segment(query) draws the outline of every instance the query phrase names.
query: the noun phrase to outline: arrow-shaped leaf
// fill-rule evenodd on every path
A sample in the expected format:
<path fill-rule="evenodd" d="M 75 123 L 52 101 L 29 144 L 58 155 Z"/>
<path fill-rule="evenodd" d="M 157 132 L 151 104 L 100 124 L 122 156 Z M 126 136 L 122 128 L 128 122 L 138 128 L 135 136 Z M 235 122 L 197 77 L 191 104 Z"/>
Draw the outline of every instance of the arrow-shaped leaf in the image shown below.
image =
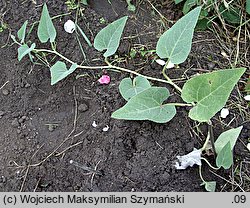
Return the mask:
<path fill-rule="evenodd" d="M 51 85 L 54 85 L 55 84 L 66 77 L 73 72 L 74 72 L 77 67 L 77 64 L 76 63 L 71 66 L 69 70 L 67 70 L 66 64 L 64 62 L 58 61 L 50 68 L 51 74 Z"/>
<path fill-rule="evenodd" d="M 136 95 L 146 89 L 150 88 L 151 86 L 149 82 L 146 78 L 138 76 L 139 77 L 134 78 L 134 80 L 133 80 L 130 78 L 124 78 L 121 82 L 119 86 L 119 90 L 123 98 L 128 101 L 130 98 Z"/>
<path fill-rule="evenodd" d="M 147 89 L 136 95 L 129 100 L 126 105 L 116 111 L 112 114 L 112 117 L 117 119 L 136 120 L 148 120 L 153 121 L 159 123 L 164 123 L 169 121 L 175 116 L 176 112 L 175 106 L 171 104 L 163 104 L 163 103 L 169 96 L 170 95 L 168 89 L 163 87 L 152 87 Z"/>
<path fill-rule="evenodd" d="M 104 54 L 104 57 L 107 57 L 113 55 L 117 50 L 119 46 L 120 41 L 126 22 L 128 18 L 129 17 L 125 16 L 115 21 L 108 25 L 99 32 L 96 36 L 94 42 L 94 47 L 99 51 L 107 50 L 106 51 Z"/>
<path fill-rule="evenodd" d="M 246 69 L 244 68 L 236 68 L 234 69 L 229 69 L 221 70 L 210 73 L 199 75 L 188 80 L 185 84 L 183 88 L 181 97 L 185 102 L 190 103 L 196 102 L 196 106 L 192 108 L 189 113 L 189 117 L 194 120 L 201 122 L 207 122 L 225 105 L 228 98 L 235 85 L 244 73 Z"/>
<path fill-rule="evenodd" d="M 230 146 L 232 151 L 234 147 L 238 137 L 239 137 L 241 131 L 243 127 L 244 126 L 239 126 L 241 127 L 231 129 L 222 133 L 218 138 L 215 143 L 214 146 L 215 144 L 215 149 L 217 154 L 219 154 L 219 153 L 228 142 L 230 142 Z"/>
<path fill-rule="evenodd" d="M 192 40 L 195 26 L 198 20 L 199 15 L 201 10 L 201 7 L 197 7 L 197 8 L 193 10 L 187 14 L 179 20 L 168 30 L 161 36 L 157 44 L 156 51 L 158 56 L 163 59 L 163 58 L 167 58 L 174 64 L 179 64 L 184 62 L 187 58 L 190 52 L 191 48 Z"/>
<path fill-rule="evenodd" d="M 233 155 L 232 153 L 230 141 L 227 142 L 227 143 L 221 150 L 218 154 L 216 158 L 216 164 L 218 168 L 223 167 L 225 169 L 229 169 L 233 163 Z"/>
<path fill-rule="evenodd" d="M 28 54 L 33 50 L 35 49 L 36 45 L 37 44 L 33 43 L 30 48 L 29 48 L 27 44 L 25 44 L 19 47 L 18 50 L 18 60 L 21 61 L 21 60 L 24 56 Z"/>
<path fill-rule="evenodd" d="M 28 24 L 28 20 L 26 20 L 22 26 L 18 31 L 17 33 L 18 37 L 22 44 L 23 43 L 24 43 L 25 36 L 27 24 Z"/>
<path fill-rule="evenodd" d="M 43 43 L 46 43 L 50 38 L 50 42 L 54 42 L 56 37 L 56 30 L 53 24 L 48 11 L 46 3 L 45 3 L 43 7 L 42 13 L 38 27 L 38 32 L 37 32 L 39 40 Z"/>

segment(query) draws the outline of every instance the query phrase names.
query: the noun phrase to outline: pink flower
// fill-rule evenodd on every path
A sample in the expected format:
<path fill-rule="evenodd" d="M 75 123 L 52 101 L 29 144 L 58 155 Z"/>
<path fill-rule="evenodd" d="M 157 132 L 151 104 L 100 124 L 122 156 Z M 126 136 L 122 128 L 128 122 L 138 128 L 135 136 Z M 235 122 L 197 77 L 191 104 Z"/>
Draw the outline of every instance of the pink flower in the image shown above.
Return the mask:
<path fill-rule="evenodd" d="M 99 83 L 102 84 L 109 84 L 110 82 L 110 76 L 106 75 L 101 75 L 103 76 L 99 79 L 98 80 Z"/>

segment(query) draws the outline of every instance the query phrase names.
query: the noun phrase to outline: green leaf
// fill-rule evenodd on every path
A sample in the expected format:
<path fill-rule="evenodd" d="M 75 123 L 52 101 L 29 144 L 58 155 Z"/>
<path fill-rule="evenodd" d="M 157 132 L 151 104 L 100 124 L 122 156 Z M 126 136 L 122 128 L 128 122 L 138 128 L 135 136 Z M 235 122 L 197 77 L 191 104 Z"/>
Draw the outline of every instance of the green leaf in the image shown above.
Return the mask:
<path fill-rule="evenodd" d="M 126 22 L 128 18 L 129 17 L 125 16 L 115 21 L 108 25 L 99 32 L 96 36 L 94 42 L 94 47 L 99 51 L 107 50 L 106 51 L 104 54 L 104 57 L 107 57 L 113 55 L 117 50 L 119 46 L 120 41 Z"/>
<path fill-rule="evenodd" d="M 42 13 L 38 27 L 38 32 L 37 32 L 39 40 L 43 43 L 46 43 L 50 38 L 50 42 L 54 42 L 56 37 L 56 30 L 53 24 L 48 11 L 46 3 L 45 3 L 43 7 Z"/>
<path fill-rule="evenodd" d="M 92 47 L 92 45 L 89 39 L 83 31 L 77 23 L 76 25 L 77 29 L 78 29 L 85 40 L 90 47 Z"/>
<path fill-rule="evenodd" d="M 33 43 L 30 48 L 29 48 L 27 44 L 25 44 L 19 47 L 18 50 L 18 60 L 21 61 L 21 60 L 24 56 L 28 54 L 33 50 L 35 49 L 36 45 L 37 44 Z"/>
<path fill-rule="evenodd" d="M 241 127 L 231 129 L 222 133 L 218 138 L 215 143 L 214 146 L 215 144 L 215 149 L 217 154 L 219 153 L 228 142 L 230 142 L 231 148 L 232 151 L 234 147 L 237 139 L 239 136 L 243 127 L 244 126 L 239 126 Z"/>
<path fill-rule="evenodd" d="M 130 98 L 147 89 L 151 87 L 150 83 L 146 78 L 138 76 L 139 77 L 134 78 L 133 82 L 131 78 L 124 78 L 121 82 L 119 86 L 119 90 L 123 98 L 128 101 Z"/>
<path fill-rule="evenodd" d="M 223 167 L 225 169 L 229 169 L 233 163 L 233 153 L 232 153 L 230 141 L 227 142 L 227 143 L 221 150 L 218 154 L 216 158 L 216 164 L 218 168 Z"/>
<path fill-rule="evenodd" d="M 248 95 L 250 92 L 250 75 L 249 77 L 245 86 L 245 87 L 244 91 L 247 92 Z"/>
<path fill-rule="evenodd" d="M 206 191 L 211 192 L 215 192 L 216 186 L 216 181 L 212 181 L 208 182 L 204 182 L 200 185 L 205 185 L 205 187 Z"/>
<path fill-rule="evenodd" d="M 187 58 L 190 52 L 194 30 L 196 24 L 201 10 L 201 7 L 197 7 L 179 20 L 168 30 L 161 36 L 157 43 L 156 52 L 158 56 L 162 59 L 164 58 L 168 58 L 173 64 L 179 64 L 184 62 Z"/>
<path fill-rule="evenodd" d="M 126 0 L 126 1 L 128 5 L 128 10 L 133 12 L 137 9 L 136 8 L 131 2 L 131 0 Z"/>
<path fill-rule="evenodd" d="M 28 22 L 28 21 L 27 19 L 19 30 L 18 29 L 17 35 L 19 39 L 21 42 L 22 43 L 24 43 L 25 35 Z"/>
<path fill-rule="evenodd" d="M 85 5 L 88 5 L 88 1 L 86 0 L 81 0 L 81 3 Z"/>
<path fill-rule="evenodd" d="M 197 3 L 197 0 L 187 0 L 184 5 L 183 8 L 183 10 L 182 10 L 184 14 L 187 14 L 193 6 L 197 5 L 198 1 Z"/>
<path fill-rule="evenodd" d="M 250 0 L 246 0 L 246 11 L 249 15 L 250 13 Z"/>
<path fill-rule="evenodd" d="M 189 117 L 194 120 L 201 122 L 206 122 L 210 120 L 218 111 L 222 109 L 229 97 L 229 96 L 235 85 L 244 73 L 246 69 L 244 68 L 236 68 L 234 69 L 229 69 L 221 70 L 210 73 L 199 75 L 194 77 L 189 80 L 184 84 L 181 96 L 184 101 L 188 103 L 192 103 L 195 102 L 195 106 L 191 109 L 189 113 Z"/>
<path fill-rule="evenodd" d="M 241 19 L 241 15 L 240 15 L 241 13 L 239 9 L 235 7 L 230 6 L 229 9 L 226 9 L 226 7 L 222 5 L 221 5 L 219 9 L 219 13 L 220 12 L 222 17 L 229 23 L 234 24 L 240 24 Z"/>
<path fill-rule="evenodd" d="M 178 4 L 184 0 L 175 0 L 175 4 Z"/>
<path fill-rule="evenodd" d="M 136 95 L 129 100 L 126 105 L 116 111 L 112 114 L 112 118 L 120 119 L 133 120 L 148 120 L 159 123 L 164 123 L 169 121 L 175 116 L 176 112 L 175 106 L 172 104 L 163 104 L 163 103 L 169 96 L 170 95 L 168 89 L 163 87 L 152 87 L 147 89 Z"/>
<path fill-rule="evenodd" d="M 195 30 L 198 31 L 204 31 L 211 26 L 211 21 L 208 19 L 207 18 L 203 18 L 203 19 L 198 20 Z"/>
<path fill-rule="evenodd" d="M 66 77 L 73 72 L 74 72 L 77 67 L 77 64 L 76 63 L 72 64 L 72 65 L 68 71 L 66 65 L 64 62 L 58 61 L 50 68 L 51 74 L 51 85 L 54 85 L 55 84 Z"/>

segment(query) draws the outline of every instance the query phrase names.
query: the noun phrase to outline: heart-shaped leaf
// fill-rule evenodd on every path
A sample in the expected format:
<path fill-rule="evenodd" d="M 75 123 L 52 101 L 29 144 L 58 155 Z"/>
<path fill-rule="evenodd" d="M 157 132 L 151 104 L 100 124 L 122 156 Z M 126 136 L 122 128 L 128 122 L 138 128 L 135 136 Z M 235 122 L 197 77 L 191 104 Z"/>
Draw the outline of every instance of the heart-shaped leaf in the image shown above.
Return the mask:
<path fill-rule="evenodd" d="M 184 101 L 188 103 L 196 102 L 195 107 L 192 108 L 189 113 L 189 117 L 194 120 L 201 122 L 206 122 L 210 120 L 218 111 L 222 109 L 228 99 L 229 96 L 235 85 L 244 73 L 246 69 L 244 68 L 237 68 L 233 69 L 229 69 L 221 70 L 210 73 L 199 75 L 192 78 L 186 82 L 183 88 L 181 96 Z"/>
<path fill-rule="evenodd" d="M 112 118 L 120 119 L 133 120 L 148 120 L 153 121 L 159 123 L 164 123 L 169 121 L 175 116 L 176 112 L 175 106 L 172 104 L 163 104 L 163 103 L 169 96 L 170 95 L 168 89 L 163 87 L 152 87 L 147 89 L 136 95 L 129 100 L 126 105 L 116 111 L 112 114 Z"/>
<path fill-rule="evenodd" d="M 72 64 L 72 65 L 68 71 L 66 65 L 64 62 L 58 61 L 50 68 L 51 74 L 51 85 L 54 85 L 55 84 L 66 77 L 73 72 L 74 72 L 77 67 L 77 64 L 76 63 Z"/>
<path fill-rule="evenodd" d="M 150 83 L 146 78 L 138 76 L 132 80 L 131 78 L 124 78 L 121 82 L 119 86 L 119 90 L 123 98 L 128 101 L 130 98 L 136 95 L 144 90 L 149 88 L 151 87 Z"/>
<path fill-rule="evenodd" d="M 129 17 L 125 16 L 115 21 L 108 25 L 99 32 L 96 36 L 94 42 L 94 47 L 99 51 L 107 50 L 106 51 L 104 54 L 104 57 L 107 57 L 113 55 L 117 50 L 119 46 L 120 41 L 126 22 L 128 18 Z"/>
<path fill-rule="evenodd" d="M 221 150 L 218 154 L 216 158 L 216 164 L 218 168 L 223 167 L 225 169 L 229 169 L 233 163 L 233 155 L 232 153 L 230 141 L 227 142 L 227 143 Z"/>
<path fill-rule="evenodd" d="M 36 45 L 34 42 L 29 49 L 29 46 L 26 44 L 25 44 L 19 47 L 18 50 L 18 60 L 21 61 L 21 60 L 24 56 L 28 54 L 33 50 L 35 49 Z"/>
<path fill-rule="evenodd" d="M 161 36 L 157 43 L 156 52 L 159 57 L 163 59 L 163 58 L 167 58 L 174 64 L 179 64 L 184 62 L 187 58 L 190 52 L 191 48 L 192 40 L 195 26 L 198 20 L 199 15 L 201 10 L 201 7 L 197 7 L 179 20 L 168 30 Z"/>
<path fill-rule="evenodd" d="M 27 19 L 19 30 L 18 29 L 17 35 L 19 39 L 21 42 L 22 43 L 24 43 L 25 36 L 27 24 L 28 24 L 28 20 Z"/>
<path fill-rule="evenodd" d="M 38 32 L 37 32 L 39 40 L 43 43 L 46 43 L 50 38 L 50 42 L 54 42 L 56 37 L 56 30 L 50 17 L 47 7 L 46 2 L 43 7 L 42 13 L 41 16 L 38 27 Z"/>
<path fill-rule="evenodd" d="M 200 185 L 205 185 L 205 187 L 206 191 L 211 192 L 215 192 L 216 186 L 216 181 L 210 181 L 208 182 L 206 181 L 204 182 Z"/>
<path fill-rule="evenodd" d="M 231 151 L 232 151 L 235 145 L 237 138 L 238 138 L 243 127 L 244 126 L 239 126 L 241 127 L 231 129 L 222 133 L 215 142 L 215 149 L 217 154 L 219 154 L 219 153 L 228 142 L 230 142 Z"/>

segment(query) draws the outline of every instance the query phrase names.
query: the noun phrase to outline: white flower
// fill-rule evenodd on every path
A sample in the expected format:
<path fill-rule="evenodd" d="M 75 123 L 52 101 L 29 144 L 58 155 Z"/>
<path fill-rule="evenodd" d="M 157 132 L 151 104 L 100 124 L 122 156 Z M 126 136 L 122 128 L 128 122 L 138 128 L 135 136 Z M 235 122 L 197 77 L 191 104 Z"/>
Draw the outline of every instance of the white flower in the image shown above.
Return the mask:
<path fill-rule="evenodd" d="M 107 124 L 105 128 L 104 126 L 103 130 L 102 128 L 103 132 L 107 132 L 109 130 L 109 126 Z"/>
<path fill-rule="evenodd" d="M 93 121 L 92 125 L 95 129 L 98 125 L 96 123 L 96 121 Z"/>
<path fill-rule="evenodd" d="M 164 60 L 158 59 L 156 61 L 159 65 L 164 66 L 166 65 L 166 62 Z M 169 61 L 167 66 L 166 67 L 167 69 L 174 68 L 174 64 L 170 61 Z"/>
<path fill-rule="evenodd" d="M 250 101 L 250 95 L 248 95 L 243 98 L 247 101 Z"/>
<path fill-rule="evenodd" d="M 76 27 L 74 22 L 71 20 L 67 20 L 69 21 L 65 22 L 64 26 L 64 30 L 68 33 L 73 33 L 74 32 Z"/>
<path fill-rule="evenodd" d="M 229 110 L 227 108 L 223 108 L 220 113 L 221 118 L 226 118 L 229 114 Z"/>
<path fill-rule="evenodd" d="M 194 148 L 194 150 L 193 151 L 186 155 L 181 156 L 177 156 L 177 158 L 179 161 L 178 163 L 177 161 L 175 165 L 176 169 L 181 170 L 185 169 L 190 166 L 191 167 L 193 167 L 194 164 L 196 164 L 200 166 L 201 166 L 201 151 L 200 149 L 198 150 Z"/>

